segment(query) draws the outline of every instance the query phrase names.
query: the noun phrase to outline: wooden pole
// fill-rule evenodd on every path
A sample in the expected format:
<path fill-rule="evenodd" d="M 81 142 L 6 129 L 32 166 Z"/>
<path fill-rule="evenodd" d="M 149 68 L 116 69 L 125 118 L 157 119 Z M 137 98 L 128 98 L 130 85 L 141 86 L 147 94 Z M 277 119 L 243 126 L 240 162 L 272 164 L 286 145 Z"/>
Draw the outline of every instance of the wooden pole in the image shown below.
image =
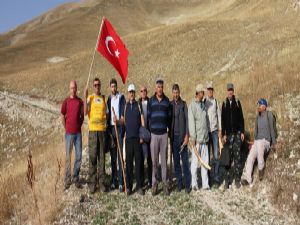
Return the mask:
<path fill-rule="evenodd" d="M 124 164 L 123 158 L 121 152 L 119 141 L 118 132 L 116 123 L 114 123 L 114 125 L 116 136 L 117 144 L 119 155 L 121 162 L 122 171 L 123 175 L 123 179 L 125 188 L 125 194 L 127 194 L 127 186 L 125 177 Z M 113 116 L 116 117 L 115 111 L 113 106 L 112 108 Z"/>
<path fill-rule="evenodd" d="M 87 80 L 86 87 L 87 89 L 88 85 L 92 69 L 95 56 L 96 51 L 98 46 L 98 43 L 99 39 L 103 24 L 105 16 L 104 18 L 103 16 L 101 24 L 97 38 L 93 54 L 91 63 L 89 71 L 88 79 Z"/>
<path fill-rule="evenodd" d="M 196 155 L 198 159 L 200 164 L 202 164 L 206 169 L 211 170 L 211 168 L 208 164 L 204 162 L 198 152 L 198 151 L 195 146 L 191 145 L 193 144 L 189 142 L 190 148 L 191 148 L 195 151 L 194 152 Z"/>

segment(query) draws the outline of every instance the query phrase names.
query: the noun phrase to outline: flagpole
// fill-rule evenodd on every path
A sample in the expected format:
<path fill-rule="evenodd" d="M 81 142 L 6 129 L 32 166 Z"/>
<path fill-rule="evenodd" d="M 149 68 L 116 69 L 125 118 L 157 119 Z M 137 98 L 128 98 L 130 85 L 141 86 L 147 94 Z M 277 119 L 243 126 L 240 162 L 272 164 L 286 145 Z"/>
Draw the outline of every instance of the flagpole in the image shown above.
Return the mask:
<path fill-rule="evenodd" d="M 105 17 L 103 16 L 101 24 L 98 35 L 95 46 L 93 54 L 91 63 L 89 71 L 88 80 L 87 78 L 86 88 L 88 88 L 88 85 L 92 69 L 95 56 L 95 55 L 97 48 L 99 40 L 100 35 L 102 28 L 104 20 Z"/>

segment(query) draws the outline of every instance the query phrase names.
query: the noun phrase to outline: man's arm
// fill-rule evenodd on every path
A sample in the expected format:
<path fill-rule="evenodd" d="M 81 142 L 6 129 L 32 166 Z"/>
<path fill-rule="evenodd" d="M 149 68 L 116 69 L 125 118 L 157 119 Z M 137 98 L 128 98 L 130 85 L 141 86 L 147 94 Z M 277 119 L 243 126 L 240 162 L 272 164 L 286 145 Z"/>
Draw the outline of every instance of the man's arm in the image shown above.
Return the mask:
<path fill-rule="evenodd" d="M 186 134 L 184 139 L 184 143 L 183 144 L 187 145 L 189 140 L 189 123 L 188 110 L 186 102 L 184 102 L 184 112 L 185 118 L 186 122 L 185 120 L 186 128 Z"/>
<path fill-rule="evenodd" d="M 190 106 L 189 105 L 188 114 L 188 118 L 189 124 L 188 122 L 189 128 L 189 133 L 191 142 L 195 145 L 196 143 L 196 131 L 194 117 L 192 110 L 192 102 Z"/>
<path fill-rule="evenodd" d="M 88 113 L 89 109 L 88 94 L 88 88 L 86 88 L 85 90 L 84 97 L 84 101 L 83 99 L 84 103 L 84 115 L 85 117 Z"/>
<path fill-rule="evenodd" d="M 62 123 L 65 129 L 66 129 L 66 124 L 65 115 L 61 114 L 61 117 L 60 115 Z"/>

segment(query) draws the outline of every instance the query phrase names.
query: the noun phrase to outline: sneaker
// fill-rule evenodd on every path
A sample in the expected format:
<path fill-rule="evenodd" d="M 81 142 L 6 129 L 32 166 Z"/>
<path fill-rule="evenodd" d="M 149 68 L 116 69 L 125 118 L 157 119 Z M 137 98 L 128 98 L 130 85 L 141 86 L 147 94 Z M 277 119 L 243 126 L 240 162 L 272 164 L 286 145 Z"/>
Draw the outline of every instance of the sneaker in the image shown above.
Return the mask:
<path fill-rule="evenodd" d="M 119 191 L 121 194 L 124 190 L 123 185 L 119 185 Z"/>
<path fill-rule="evenodd" d="M 194 186 L 192 187 L 193 191 L 198 191 L 198 187 Z"/>
<path fill-rule="evenodd" d="M 164 193 L 167 197 L 168 196 L 170 195 L 170 191 L 168 186 L 166 184 L 164 187 Z"/>
<path fill-rule="evenodd" d="M 240 180 L 235 180 L 235 185 L 238 190 L 241 186 L 241 184 Z"/>
<path fill-rule="evenodd" d="M 117 184 L 116 186 L 113 182 L 110 187 L 111 190 L 115 190 L 117 188 Z"/>
<path fill-rule="evenodd" d="M 157 195 L 158 188 L 157 184 L 156 184 L 152 186 L 152 194 L 153 196 Z"/>
<path fill-rule="evenodd" d="M 262 181 L 264 176 L 264 169 L 260 170 L 259 171 L 259 180 Z"/>
<path fill-rule="evenodd" d="M 242 185 L 245 186 L 249 185 L 249 183 L 246 179 L 242 179 L 241 182 Z"/>

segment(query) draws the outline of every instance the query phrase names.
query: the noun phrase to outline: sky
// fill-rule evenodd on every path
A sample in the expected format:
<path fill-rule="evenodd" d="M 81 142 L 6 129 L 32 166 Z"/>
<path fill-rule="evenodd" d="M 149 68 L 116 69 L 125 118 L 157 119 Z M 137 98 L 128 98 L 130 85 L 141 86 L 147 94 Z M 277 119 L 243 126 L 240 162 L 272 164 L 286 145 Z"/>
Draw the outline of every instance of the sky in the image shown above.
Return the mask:
<path fill-rule="evenodd" d="M 14 28 L 19 25 L 32 19 L 63 3 L 69 2 L 73 2 L 76 0 L 0 0 L 0 33 L 4 33 Z"/>

